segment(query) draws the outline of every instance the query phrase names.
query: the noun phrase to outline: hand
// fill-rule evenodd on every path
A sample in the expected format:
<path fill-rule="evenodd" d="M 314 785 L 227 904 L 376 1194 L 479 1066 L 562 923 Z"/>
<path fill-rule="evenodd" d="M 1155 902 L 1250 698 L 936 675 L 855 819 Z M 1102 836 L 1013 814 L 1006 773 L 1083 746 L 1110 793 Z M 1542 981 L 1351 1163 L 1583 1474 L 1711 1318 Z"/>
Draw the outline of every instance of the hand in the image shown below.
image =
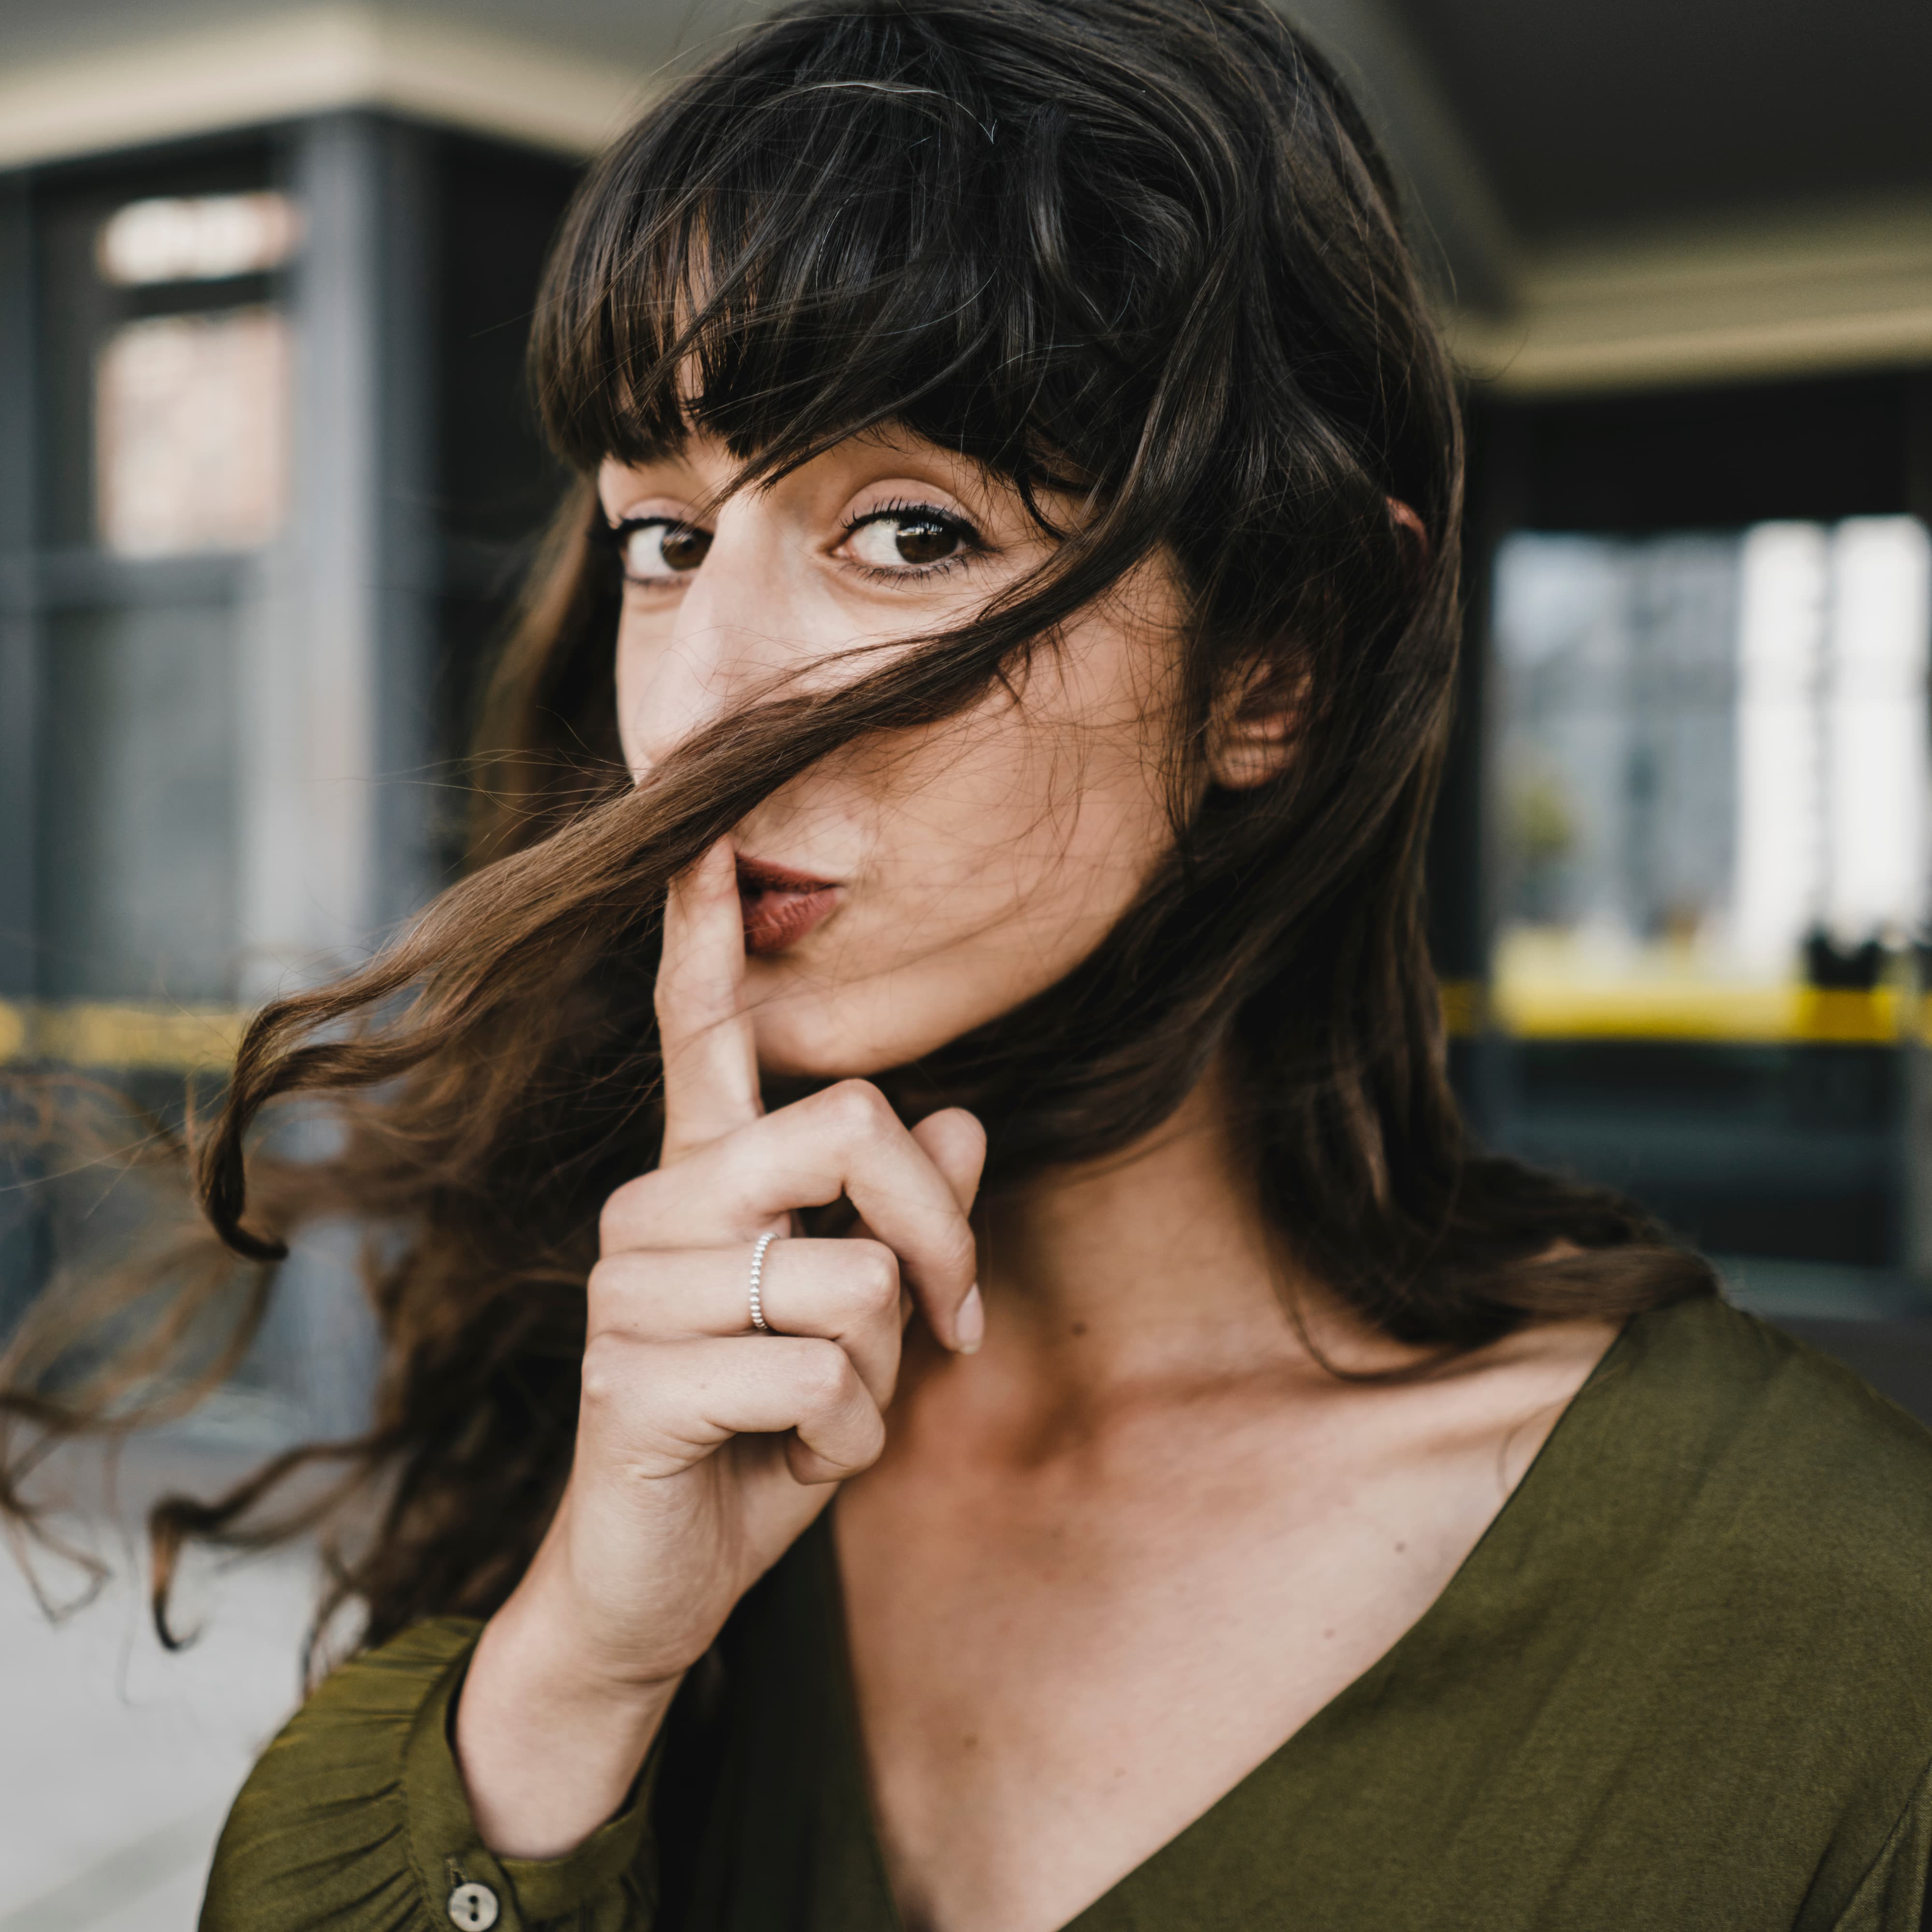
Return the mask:
<path fill-rule="evenodd" d="M 828 1503 L 838 1482 L 869 1466 L 882 1449 L 905 1318 L 916 1306 L 942 1342 L 970 1351 L 983 1326 L 969 1214 L 984 1155 L 984 1134 L 970 1114 L 950 1109 L 906 1130 L 875 1088 L 850 1080 L 767 1117 L 762 1110 L 752 1022 L 744 1008 L 742 921 L 732 851 L 722 841 L 670 888 L 656 997 L 664 1069 L 665 1132 L 660 1166 L 616 1190 L 601 1217 L 601 1259 L 591 1275 L 578 1436 L 566 1494 L 531 1570 L 481 1639 L 458 1707 L 457 1746 L 480 1830 L 506 1856 L 555 1856 L 588 1834 L 621 1804 L 683 1672 L 706 1651 L 738 1599 Z M 843 1197 L 859 1210 L 860 1230 L 846 1240 L 798 1239 L 796 1213 Z M 751 1328 L 747 1293 L 753 1244 L 766 1232 L 782 1235 L 766 1251 L 761 1292 L 769 1336 Z"/>

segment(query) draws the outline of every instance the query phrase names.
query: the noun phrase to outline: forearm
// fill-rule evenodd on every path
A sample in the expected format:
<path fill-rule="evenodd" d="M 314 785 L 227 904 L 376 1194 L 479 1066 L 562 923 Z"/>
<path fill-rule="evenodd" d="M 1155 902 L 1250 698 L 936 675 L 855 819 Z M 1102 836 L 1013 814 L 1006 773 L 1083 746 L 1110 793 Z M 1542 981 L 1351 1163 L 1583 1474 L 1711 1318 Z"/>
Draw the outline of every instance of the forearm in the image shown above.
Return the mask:
<path fill-rule="evenodd" d="M 624 1805 L 681 1680 L 628 1683 L 592 1668 L 560 1637 L 556 1622 L 544 1615 L 543 1605 L 519 1592 L 482 1633 L 465 1680 L 456 1712 L 454 1743 L 479 1835 L 499 1856 L 537 1860 L 567 1854 Z"/>

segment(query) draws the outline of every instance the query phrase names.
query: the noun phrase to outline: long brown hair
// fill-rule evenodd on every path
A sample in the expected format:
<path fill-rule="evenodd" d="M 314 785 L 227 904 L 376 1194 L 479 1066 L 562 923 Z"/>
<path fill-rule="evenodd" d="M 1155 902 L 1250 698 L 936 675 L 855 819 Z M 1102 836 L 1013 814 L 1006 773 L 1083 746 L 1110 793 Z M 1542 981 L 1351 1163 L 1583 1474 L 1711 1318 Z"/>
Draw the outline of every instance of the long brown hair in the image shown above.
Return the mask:
<path fill-rule="evenodd" d="M 1438 994 L 1423 934 L 1423 849 L 1449 722 L 1456 646 L 1462 454 L 1454 382 L 1402 236 L 1394 186 L 1366 128 L 1327 66 L 1262 0 L 817 0 L 776 16 L 674 91 L 604 158 L 576 201 L 547 278 L 533 364 L 553 440 L 586 478 L 605 456 L 645 460 L 702 426 L 731 449 L 751 489 L 868 426 L 901 424 L 1010 478 L 1056 541 L 1048 562 L 964 624 L 810 699 L 779 691 L 704 731 L 636 788 L 616 745 L 611 667 L 616 591 L 586 480 L 563 508 L 495 680 L 482 729 L 471 870 L 368 968 L 259 1015 L 194 1162 L 210 1236 L 268 1280 L 292 1227 L 344 1211 L 400 1232 L 370 1278 L 387 1350 L 374 1430 L 358 1443 L 297 1453 L 217 1505 L 166 1504 L 157 1516 L 160 1587 L 183 1537 L 260 1540 L 289 1528 L 260 1510 L 295 1462 L 332 1454 L 382 1507 L 340 1577 L 377 1640 L 425 1614 L 490 1612 L 521 1574 L 560 1492 L 573 1440 L 586 1281 L 604 1198 L 656 1157 L 658 1070 L 650 998 L 665 882 L 775 788 L 856 736 L 909 731 L 956 716 L 1146 559 L 1170 566 L 1188 604 L 1172 850 L 1108 939 L 1060 985 L 885 1083 L 908 1108 L 963 1100 L 991 1130 L 990 1186 L 1118 1150 L 1166 1118 L 1217 1054 L 1233 1066 L 1269 1213 L 1298 1258 L 1375 1325 L 1402 1340 L 1462 1348 L 1546 1313 L 1625 1313 L 1710 1288 L 1709 1272 L 1621 1201 L 1472 1150 L 1445 1079 Z M 1278 781 L 1240 793 L 1194 782 L 1210 712 L 1236 682 L 1294 694 L 1294 755 Z M 124 1420 L 108 1371 L 58 1397 L 16 1393 L 16 1412 L 56 1432 Z M 280 1109 L 325 1100 L 344 1126 L 339 1151 L 319 1162 L 279 1157 L 260 1132 Z M 1084 505 L 1055 530 L 1044 504 Z"/>

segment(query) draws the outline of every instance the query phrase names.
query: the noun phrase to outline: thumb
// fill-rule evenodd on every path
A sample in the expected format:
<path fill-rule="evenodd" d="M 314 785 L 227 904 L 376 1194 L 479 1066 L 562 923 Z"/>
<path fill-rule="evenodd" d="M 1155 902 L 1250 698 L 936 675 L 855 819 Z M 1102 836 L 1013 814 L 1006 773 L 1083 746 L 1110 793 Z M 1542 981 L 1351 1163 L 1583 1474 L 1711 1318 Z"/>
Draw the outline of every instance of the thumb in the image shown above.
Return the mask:
<path fill-rule="evenodd" d="M 962 1108 L 950 1108 L 929 1115 L 910 1128 L 911 1136 L 946 1180 L 962 1213 L 970 1213 L 976 1197 L 988 1148 L 985 1129 L 974 1114 Z"/>
<path fill-rule="evenodd" d="M 970 1215 L 975 1201 L 986 1159 L 988 1141 L 983 1126 L 971 1112 L 955 1107 L 930 1115 L 910 1129 L 912 1137 L 946 1181 L 962 1214 Z M 985 1307 L 976 1280 L 960 1305 L 955 1318 L 956 1346 L 961 1354 L 971 1354 L 979 1349 L 986 1330 Z"/>

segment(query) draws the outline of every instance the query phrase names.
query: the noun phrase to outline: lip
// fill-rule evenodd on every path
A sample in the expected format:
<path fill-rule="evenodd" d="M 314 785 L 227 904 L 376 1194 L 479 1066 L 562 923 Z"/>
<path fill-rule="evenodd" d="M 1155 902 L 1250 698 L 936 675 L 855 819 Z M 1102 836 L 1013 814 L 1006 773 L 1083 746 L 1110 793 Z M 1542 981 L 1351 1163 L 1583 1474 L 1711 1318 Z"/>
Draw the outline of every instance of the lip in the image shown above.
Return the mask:
<path fill-rule="evenodd" d="M 735 857 L 746 947 L 748 955 L 766 956 L 782 952 L 800 942 L 836 909 L 839 899 L 839 884 L 790 868 L 740 854 Z"/>

